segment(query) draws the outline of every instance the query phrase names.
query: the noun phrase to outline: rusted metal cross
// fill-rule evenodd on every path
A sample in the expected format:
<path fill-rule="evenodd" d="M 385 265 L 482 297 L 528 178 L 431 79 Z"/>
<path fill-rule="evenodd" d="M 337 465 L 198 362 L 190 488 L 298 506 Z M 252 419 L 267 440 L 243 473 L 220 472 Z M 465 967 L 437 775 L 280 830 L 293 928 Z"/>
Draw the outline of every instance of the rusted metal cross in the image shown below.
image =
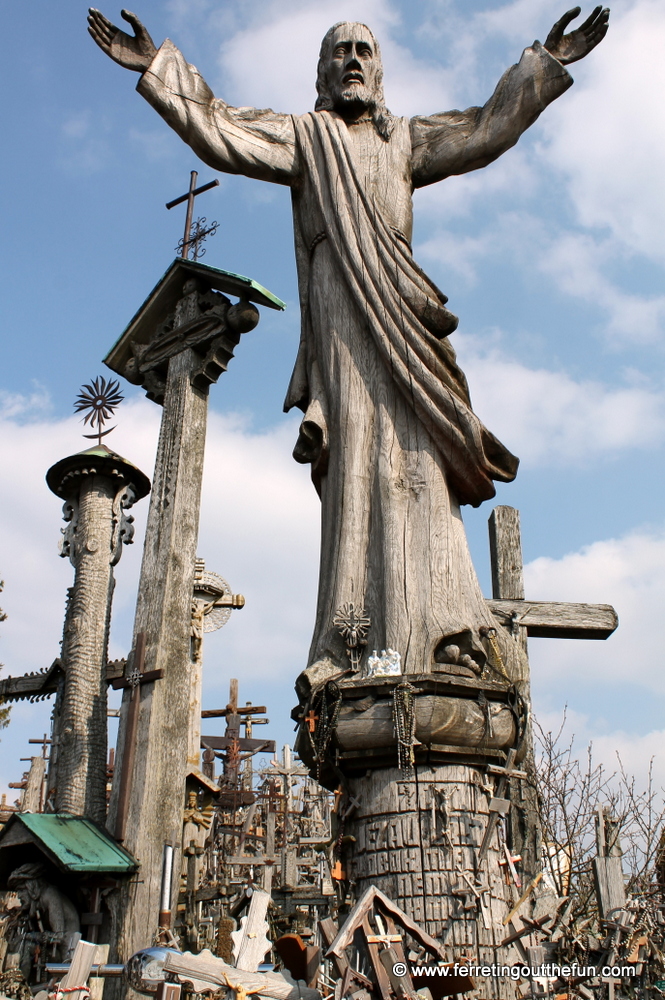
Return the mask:
<path fill-rule="evenodd" d="M 198 171 L 191 171 L 189 192 L 165 204 L 168 210 L 186 201 L 187 207 L 184 235 L 179 247 L 182 259 L 188 259 L 190 246 L 194 246 L 194 259 L 201 255 L 198 249 L 198 244 L 216 230 L 218 223 L 213 223 L 206 231 L 200 223 L 205 223 L 205 219 L 199 220 L 195 226 L 195 231 L 192 235 L 192 221 L 194 202 L 196 196 L 220 184 L 218 178 L 197 188 L 196 183 L 198 175 Z"/>
<path fill-rule="evenodd" d="M 114 838 L 121 843 L 125 838 L 132 775 L 134 766 L 139 715 L 140 691 L 142 685 L 154 681 L 163 677 L 163 670 L 144 671 L 146 640 L 146 634 L 142 631 L 136 635 L 135 646 L 128 660 L 128 668 L 123 677 L 112 680 L 111 684 L 114 689 L 131 689 L 126 723 L 115 831 Z"/>

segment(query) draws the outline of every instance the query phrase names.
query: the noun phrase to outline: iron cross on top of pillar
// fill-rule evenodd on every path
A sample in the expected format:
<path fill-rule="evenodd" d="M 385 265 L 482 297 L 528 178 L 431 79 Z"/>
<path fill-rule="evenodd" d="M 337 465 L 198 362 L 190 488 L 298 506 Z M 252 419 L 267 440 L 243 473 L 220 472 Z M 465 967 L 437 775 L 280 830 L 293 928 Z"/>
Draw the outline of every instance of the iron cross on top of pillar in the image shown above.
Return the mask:
<path fill-rule="evenodd" d="M 192 225 L 192 220 L 195 197 L 219 185 L 220 180 L 216 179 L 197 188 L 196 183 L 198 175 L 198 171 L 191 171 L 189 192 L 166 204 L 167 209 L 171 209 L 187 201 L 187 208 L 184 235 L 177 248 L 180 252 L 182 258 L 188 259 L 190 247 L 193 249 L 193 257 L 195 261 L 206 253 L 201 247 L 201 243 L 210 235 L 214 235 L 219 225 L 216 221 L 206 227 L 206 218 L 199 218 Z"/>

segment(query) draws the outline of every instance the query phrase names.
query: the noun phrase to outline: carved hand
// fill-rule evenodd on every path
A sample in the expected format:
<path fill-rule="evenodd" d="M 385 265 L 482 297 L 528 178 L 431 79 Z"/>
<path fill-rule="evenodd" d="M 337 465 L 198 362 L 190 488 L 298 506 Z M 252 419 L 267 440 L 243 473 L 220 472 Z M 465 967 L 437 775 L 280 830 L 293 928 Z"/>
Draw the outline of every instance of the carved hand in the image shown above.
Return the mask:
<path fill-rule="evenodd" d="M 590 16 L 580 27 L 566 35 L 564 31 L 568 24 L 580 14 L 581 8 L 577 6 L 566 13 L 552 28 L 544 44 L 546 49 L 563 64 L 568 64 L 583 58 L 604 38 L 608 30 L 609 8 L 596 7 Z"/>
<path fill-rule="evenodd" d="M 136 15 L 124 9 L 121 12 L 121 16 L 134 28 L 135 36 L 129 35 L 114 25 L 98 10 L 90 7 L 88 18 L 88 31 L 100 48 L 115 61 L 125 68 L 142 73 L 148 68 L 157 51 L 152 39 L 148 32 Z"/>

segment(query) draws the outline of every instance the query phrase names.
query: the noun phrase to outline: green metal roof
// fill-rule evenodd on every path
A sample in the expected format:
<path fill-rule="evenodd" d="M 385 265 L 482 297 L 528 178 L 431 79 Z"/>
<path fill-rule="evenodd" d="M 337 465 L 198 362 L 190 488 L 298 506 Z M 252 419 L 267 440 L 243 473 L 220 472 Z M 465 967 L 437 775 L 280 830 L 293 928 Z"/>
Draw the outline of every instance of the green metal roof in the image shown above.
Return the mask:
<path fill-rule="evenodd" d="M 22 813 L 13 815 L 14 822 L 21 822 L 62 868 L 74 872 L 105 872 L 126 873 L 136 870 L 138 862 L 103 830 L 87 819 L 66 814 Z"/>

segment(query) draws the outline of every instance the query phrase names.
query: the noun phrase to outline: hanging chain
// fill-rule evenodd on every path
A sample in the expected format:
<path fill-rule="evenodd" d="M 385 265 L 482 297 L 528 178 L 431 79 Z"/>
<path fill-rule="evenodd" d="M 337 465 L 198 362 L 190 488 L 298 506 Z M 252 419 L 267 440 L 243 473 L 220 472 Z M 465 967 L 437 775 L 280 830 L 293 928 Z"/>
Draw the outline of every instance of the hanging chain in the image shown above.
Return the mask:
<path fill-rule="evenodd" d="M 320 780 L 321 765 L 325 759 L 328 746 L 335 730 L 342 703 L 342 694 L 338 685 L 333 681 L 329 681 L 325 686 L 322 693 L 317 726 L 312 734 L 307 729 L 314 754 L 316 765 L 316 779 Z"/>
<path fill-rule="evenodd" d="M 417 742 L 415 738 L 416 723 L 414 701 L 414 694 L 416 690 L 412 685 L 407 682 L 395 686 L 393 697 L 393 724 L 397 742 L 398 768 L 405 772 L 406 777 L 412 777 L 415 757 L 414 748 Z"/>
<path fill-rule="evenodd" d="M 480 634 L 487 639 L 490 649 L 490 654 L 489 658 L 490 666 L 502 675 L 506 680 L 510 680 L 506 671 L 497 639 L 497 629 L 493 627 L 481 627 Z"/>

